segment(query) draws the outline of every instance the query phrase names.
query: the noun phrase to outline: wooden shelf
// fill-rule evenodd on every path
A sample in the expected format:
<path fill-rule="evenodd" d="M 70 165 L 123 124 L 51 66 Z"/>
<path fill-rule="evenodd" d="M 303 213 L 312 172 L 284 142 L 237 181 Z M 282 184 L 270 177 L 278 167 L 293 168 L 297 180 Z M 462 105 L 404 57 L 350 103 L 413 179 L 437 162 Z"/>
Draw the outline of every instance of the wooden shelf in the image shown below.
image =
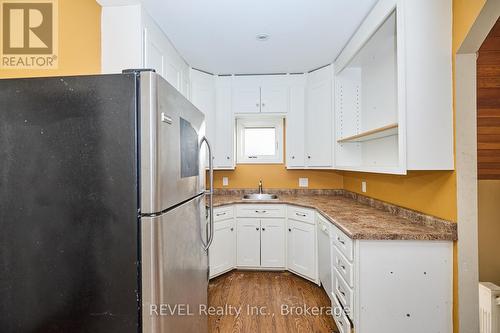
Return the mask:
<path fill-rule="evenodd" d="M 397 135 L 398 133 L 398 123 L 393 123 L 388 125 L 367 131 L 351 136 L 342 138 L 336 141 L 339 143 L 362 142 L 377 139 L 390 136 Z"/>

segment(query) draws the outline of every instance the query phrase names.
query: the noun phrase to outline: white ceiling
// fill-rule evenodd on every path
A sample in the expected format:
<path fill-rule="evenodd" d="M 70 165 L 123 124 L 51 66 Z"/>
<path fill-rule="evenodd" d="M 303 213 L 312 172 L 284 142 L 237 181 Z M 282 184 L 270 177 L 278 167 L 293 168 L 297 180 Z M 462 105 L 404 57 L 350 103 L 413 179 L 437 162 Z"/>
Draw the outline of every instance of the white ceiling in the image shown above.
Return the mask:
<path fill-rule="evenodd" d="M 283 73 L 306 72 L 332 62 L 337 56 L 377 0 L 143 0 L 146 10 L 152 15 L 187 62 L 193 67 L 217 74 Z M 269 40 L 265 42 L 258 41 L 255 36 L 260 33 L 270 34 Z"/>

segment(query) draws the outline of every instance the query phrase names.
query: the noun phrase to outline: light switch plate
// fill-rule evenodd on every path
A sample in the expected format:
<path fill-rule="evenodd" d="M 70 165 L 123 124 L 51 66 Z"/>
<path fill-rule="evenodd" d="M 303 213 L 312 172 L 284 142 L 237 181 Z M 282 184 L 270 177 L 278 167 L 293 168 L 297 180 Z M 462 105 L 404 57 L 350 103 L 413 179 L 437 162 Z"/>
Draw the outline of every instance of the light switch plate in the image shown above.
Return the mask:
<path fill-rule="evenodd" d="M 229 177 L 223 177 L 222 180 L 223 186 L 228 186 L 229 183 L 228 178 Z"/>
<path fill-rule="evenodd" d="M 363 193 L 366 193 L 367 189 L 367 185 L 366 181 L 362 181 L 362 189 L 361 189 Z"/>
<path fill-rule="evenodd" d="M 299 178 L 299 187 L 308 187 L 308 178 Z"/>

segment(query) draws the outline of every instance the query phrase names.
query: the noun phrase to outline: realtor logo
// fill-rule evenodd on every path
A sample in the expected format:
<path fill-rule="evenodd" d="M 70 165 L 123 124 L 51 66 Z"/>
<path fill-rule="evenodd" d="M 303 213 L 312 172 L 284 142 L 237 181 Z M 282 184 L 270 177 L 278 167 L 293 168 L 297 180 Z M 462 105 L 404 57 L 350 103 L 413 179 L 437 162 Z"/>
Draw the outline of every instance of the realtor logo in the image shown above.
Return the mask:
<path fill-rule="evenodd" d="M 58 61 L 57 54 L 58 47 L 57 24 L 58 20 L 57 13 L 58 5 L 57 0 L 0 0 L 1 33 L 1 68 L 24 69 L 52 69 L 57 68 Z"/>

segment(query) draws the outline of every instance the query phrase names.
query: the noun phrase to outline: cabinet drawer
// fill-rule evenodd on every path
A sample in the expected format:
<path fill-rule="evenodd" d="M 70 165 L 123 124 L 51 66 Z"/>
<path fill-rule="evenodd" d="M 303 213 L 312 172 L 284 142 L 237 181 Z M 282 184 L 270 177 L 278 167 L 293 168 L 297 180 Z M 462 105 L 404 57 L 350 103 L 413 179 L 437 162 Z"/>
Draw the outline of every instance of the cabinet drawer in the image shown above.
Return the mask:
<path fill-rule="evenodd" d="M 315 214 L 314 210 L 299 207 L 295 206 L 288 206 L 287 210 L 287 214 L 288 218 L 309 223 L 314 225 L 314 218 Z"/>
<path fill-rule="evenodd" d="M 350 318 L 352 318 L 354 301 L 354 292 L 347 284 L 343 279 L 339 272 L 334 268 L 334 292 L 336 296 L 342 304 L 344 308 L 348 314 Z"/>
<path fill-rule="evenodd" d="M 353 265 L 343 256 L 338 248 L 332 244 L 332 261 L 333 267 L 335 267 L 339 273 L 344 279 L 350 287 L 353 287 Z"/>
<path fill-rule="evenodd" d="M 351 333 L 352 328 L 350 322 L 342 308 L 337 298 L 334 294 L 333 297 L 333 302 L 334 310 L 333 317 L 335 321 L 337 327 L 340 333 Z"/>
<path fill-rule="evenodd" d="M 331 229 L 332 231 L 333 243 L 349 261 L 353 261 L 353 240 L 351 239 L 341 231 L 337 228 L 335 227 Z"/>
<path fill-rule="evenodd" d="M 238 205 L 236 208 L 236 216 L 239 217 L 267 218 L 285 217 L 285 205 L 277 205 L 273 204 L 261 205 L 245 204 L 243 205 Z"/>
<path fill-rule="evenodd" d="M 222 221 L 225 220 L 230 219 L 234 217 L 234 211 L 233 206 L 228 206 L 224 207 L 214 208 L 214 222 Z"/>

